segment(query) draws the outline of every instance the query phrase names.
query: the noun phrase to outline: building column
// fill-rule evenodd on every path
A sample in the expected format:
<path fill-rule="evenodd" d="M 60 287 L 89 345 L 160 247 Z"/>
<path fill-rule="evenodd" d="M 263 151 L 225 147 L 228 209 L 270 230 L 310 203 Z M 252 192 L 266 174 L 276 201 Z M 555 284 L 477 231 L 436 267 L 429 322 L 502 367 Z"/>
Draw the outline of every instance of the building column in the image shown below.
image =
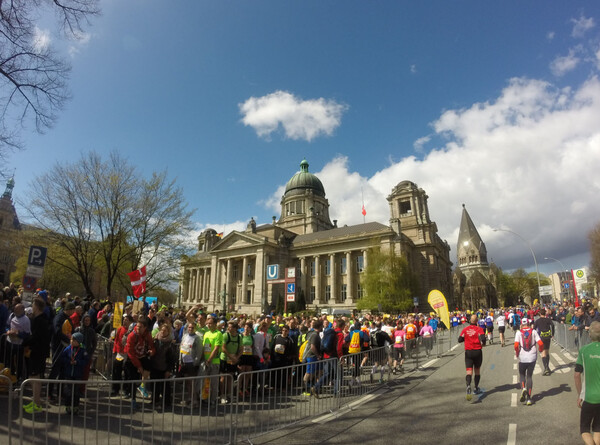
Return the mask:
<path fill-rule="evenodd" d="M 369 252 L 365 249 L 363 252 L 363 272 L 367 267 L 368 261 L 367 257 L 368 253 Z"/>
<path fill-rule="evenodd" d="M 248 264 L 248 260 L 247 256 L 243 256 L 242 271 L 242 281 L 241 292 L 242 294 L 240 299 L 239 304 L 246 304 L 247 284 L 248 272 L 247 274 Z"/>
<path fill-rule="evenodd" d="M 335 258 L 337 254 L 334 253 L 330 254 L 330 282 L 331 298 L 334 303 L 339 303 L 339 297 L 337 293 L 337 276 L 338 272 L 336 266 Z"/>
<path fill-rule="evenodd" d="M 353 264 L 351 260 L 352 256 L 350 250 L 344 254 L 346 254 L 346 261 L 347 267 L 346 271 L 347 277 L 347 297 L 346 304 L 354 304 L 354 279 L 353 281 L 354 269 Z"/>
<path fill-rule="evenodd" d="M 301 289 L 304 293 L 305 302 L 307 301 L 310 296 L 310 292 L 307 288 L 306 267 L 306 258 L 301 256 L 300 261 L 300 285 Z"/>
<path fill-rule="evenodd" d="M 209 289 L 209 303 L 212 302 L 213 304 L 213 311 L 218 300 L 218 278 L 217 280 L 219 270 L 218 269 L 218 259 L 215 255 L 211 259 L 211 269 Z"/>
<path fill-rule="evenodd" d="M 321 275 L 320 258 L 318 255 L 314 257 L 315 259 L 315 299 L 317 303 L 322 304 L 324 299 L 322 294 L 321 287 Z"/>
<path fill-rule="evenodd" d="M 264 249 L 260 248 L 257 252 L 256 259 L 255 278 L 254 276 L 255 286 L 254 299 L 258 298 L 261 306 L 261 311 L 266 309 L 267 303 L 266 299 L 265 278 L 265 256 Z M 255 300 L 253 303 L 257 303 Z"/>
<path fill-rule="evenodd" d="M 233 297 L 232 295 L 233 287 L 231 282 L 232 272 L 232 261 L 229 257 L 226 264 L 226 274 L 225 285 L 226 297 L 225 295 L 226 303 L 225 310 L 229 312 Z"/>

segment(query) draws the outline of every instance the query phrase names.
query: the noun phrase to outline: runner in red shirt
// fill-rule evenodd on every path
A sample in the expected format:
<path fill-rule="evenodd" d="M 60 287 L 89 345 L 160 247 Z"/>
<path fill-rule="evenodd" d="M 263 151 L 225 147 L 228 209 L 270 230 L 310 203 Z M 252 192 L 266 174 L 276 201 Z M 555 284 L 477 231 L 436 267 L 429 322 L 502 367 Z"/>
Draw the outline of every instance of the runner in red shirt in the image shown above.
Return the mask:
<path fill-rule="evenodd" d="M 458 341 L 465 343 L 466 384 L 467 385 L 466 398 L 469 402 L 472 398 L 471 384 L 473 369 L 475 372 L 475 376 L 474 380 L 475 388 L 474 394 L 482 393 L 479 387 L 480 375 L 480 370 L 482 362 L 482 346 L 485 340 L 485 333 L 482 328 L 477 325 L 478 319 L 476 313 L 470 316 L 470 324 L 464 328 L 459 336 Z"/>

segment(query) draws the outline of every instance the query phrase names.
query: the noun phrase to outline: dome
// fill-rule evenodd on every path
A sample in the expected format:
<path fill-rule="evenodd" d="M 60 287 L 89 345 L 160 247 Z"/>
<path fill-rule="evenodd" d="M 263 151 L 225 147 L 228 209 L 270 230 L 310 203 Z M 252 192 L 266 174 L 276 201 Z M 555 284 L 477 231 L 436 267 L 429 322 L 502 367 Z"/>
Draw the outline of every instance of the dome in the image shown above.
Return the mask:
<path fill-rule="evenodd" d="M 313 174 L 309 173 L 308 169 L 309 165 L 305 158 L 300 164 L 301 170 L 298 172 L 287 182 L 284 196 L 288 196 L 296 194 L 304 194 L 305 190 L 309 189 L 315 194 L 322 197 L 325 197 L 325 193 L 324 188 L 320 180 Z"/>

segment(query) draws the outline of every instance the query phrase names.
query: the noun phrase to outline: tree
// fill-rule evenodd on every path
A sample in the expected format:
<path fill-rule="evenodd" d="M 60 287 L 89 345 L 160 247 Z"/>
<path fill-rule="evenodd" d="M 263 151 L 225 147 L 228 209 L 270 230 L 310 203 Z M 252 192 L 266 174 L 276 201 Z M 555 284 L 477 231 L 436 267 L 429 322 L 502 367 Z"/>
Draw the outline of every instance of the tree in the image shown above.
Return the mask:
<path fill-rule="evenodd" d="M 84 34 L 84 25 L 88 24 L 91 17 L 99 14 L 98 0 L 18 0 L 0 1 L 0 159 L 8 149 L 20 146 L 17 127 L 23 127 L 30 119 L 34 121 L 36 130 L 40 132 L 52 126 L 57 117 L 57 113 L 63 106 L 69 95 L 66 85 L 70 68 L 66 59 L 60 57 L 47 40 L 41 37 L 38 25 L 39 19 L 48 13 L 54 13 L 58 18 L 58 24 L 65 37 L 73 39 L 81 38 Z"/>
<path fill-rule="evenodd" d="M 590 268 L 590 277 L 596 284 L 600 283 L 600 223 L 598 223 L 590 232 L 588 235 L 588 239 L 590 240 L 590 253 L 591 257 Z"/>
<path fill-rule="evenodd" d="M 393 312 L 409 310 L 413 304 L 412 296 L 417 292 L 417 285 L 416 280 L 409 268 L 407 260 L 391 251 L 383 251 L 378 248 L 369 250 L 367 263 L 361 283 L 364 287 L 365 295 L 357 303 L 357 309 L 377 310 L 380 306 L 382 311 Z"/>
<path fill-rule="evenodd" d="M 130 289 L 126 272 L 137 269 L 142 265 L 147 265 L 147 290 L 163 286 L 176 278 L 179 258 L 190 248 L 186 235 L 192 228 L 191 213 L 186 210 L 181 189 L 175 186 L 175 181 L 168 181 L 165 172 L 152 174 L 151 179 L 144 179 L 131 164 L 116 153 L 110 154 L 109 159 L 104 161 L 96 152 L 91 152 L 72 164 L 58 164 L 33 182 L 30 204 L 25 206 L 39 227 L 45 230 L 50 241 L 64 248 L 71 257 L 69 262 L 48 256 L 79 276 L 88 295 L 94 295 L 91 283 L 96 268 L 101 265 L 107 296 L 110 296 L 115 286 Z"/>

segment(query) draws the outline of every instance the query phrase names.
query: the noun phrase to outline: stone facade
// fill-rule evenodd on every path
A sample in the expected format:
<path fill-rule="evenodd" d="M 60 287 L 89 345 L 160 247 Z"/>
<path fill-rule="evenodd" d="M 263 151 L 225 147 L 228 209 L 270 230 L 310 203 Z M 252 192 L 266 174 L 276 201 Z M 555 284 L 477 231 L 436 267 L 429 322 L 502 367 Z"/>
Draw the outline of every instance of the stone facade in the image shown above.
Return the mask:
<path fill-rule="evenodd" d="M 7 287 L 10 281 L 10 274 L 16 270 L 16 261 L 21 253 L 19 241 L 21 230 L 21 226 L 12 199 L 12 193 L 15 183 L 12 177 L 7 182 L 6 188 L 3 194 L 0 198 L 0 283 Z"/>
<path fill-rule="evenodd" d="M 372 248 L 392 249 L 406 258 L 421 283 L 420 304 L 425 310 L 428 292 L 433 289 L 440 289 L 447 297 L 451 297 L 451 263 L 449 259 L 449 245 L 438 236 L 436 223 L 430 221 L 426 193 L 408 180 L 398 184 L 387 198 L 390 206 L 390 226 L 375 222 L 340 227 L 329 219 L 329 204 L 321 181 L 308 171 L 308 162 L 302 161 L 301 170 L 288 181 L 281 203 L 281 214 L 278 220 L 274 217 L 272 223 L 258 226 L 252 218 L 243 232 L 233 231 L 222 239 L 214 229 L 207 229 L 198 237 L 198 253 L 181 261 L 181 305 L 187 307 L 200 303 L 212 310 L 236 311 L 255 314 L 274 309 L 277 302 L 286 298 L 287 290 L 284 274 L 287 269 L 294 269 L 295 277 L 286 281 L 295 285 L 295 298 L 304 300 L 307 308 L 316 309 L 327 308 L 354 309 L 356 301 L 362 296 L 361 278 L 368 261 L 368 251 Z M 268 265 L 278 265 L 280 273 L 278 279 L 268 279 L 266 270 Z"/>

